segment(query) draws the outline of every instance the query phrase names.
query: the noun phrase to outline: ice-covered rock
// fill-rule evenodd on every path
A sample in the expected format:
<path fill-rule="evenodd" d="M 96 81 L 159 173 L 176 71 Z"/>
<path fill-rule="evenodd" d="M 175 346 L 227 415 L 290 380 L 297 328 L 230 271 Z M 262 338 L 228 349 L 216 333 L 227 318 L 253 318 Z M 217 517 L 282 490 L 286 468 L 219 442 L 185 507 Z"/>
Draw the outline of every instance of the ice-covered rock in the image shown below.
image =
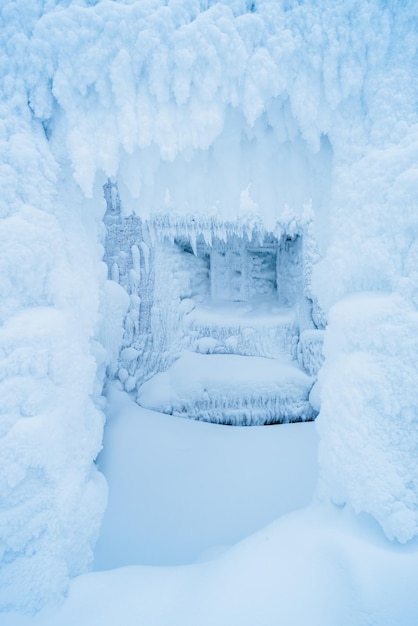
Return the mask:
<path fill-rule="evenodd" d="M 237 425 L 257 425 L 312 420 L 315 414 L 308 400 L 309 392 L 312 386 L 313 380 L 300 370 L 288 359 L 272 359 L 234 355 L 206 355 L 186 352 L 165 372 L 161 372 L 142 385 L 139 390 L 137 400 L 143 407 L 162 412 L 210 422 Z"/>
<path fill-rule="evenodd" d="M 339 302 L 331 311 L 324 347 L 325 363 L 320 373 L 321 389 L 321 411 L 317 423 L 320 435 L 320 459 L 322 494 L 330 494 L 338 504 L 348 502 L 356 512 L 367 512 L 377 519 L 389 538 L 404 542 L 418 534 L 418 418 L 416 384 L 418 367 L 418 312 L 401 297 L 382 293 L 354 294 Z"/>
<path fill-rule="evenodd" d="M 309 375 L 316 376 L 324 361 L 323 346 L 325 331 L 318 329 L 310 329 L 301 331 L 297 348 L 298 352 L 298 360 L 300 364 Z"/>

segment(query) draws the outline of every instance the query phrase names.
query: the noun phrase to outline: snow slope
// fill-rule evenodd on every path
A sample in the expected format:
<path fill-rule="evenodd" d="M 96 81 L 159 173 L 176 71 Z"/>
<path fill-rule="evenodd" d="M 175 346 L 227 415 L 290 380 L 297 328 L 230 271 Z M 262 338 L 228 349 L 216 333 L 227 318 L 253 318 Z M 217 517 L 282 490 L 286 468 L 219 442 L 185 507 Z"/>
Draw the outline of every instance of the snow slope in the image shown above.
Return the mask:
<path fill-rule="evenodd" d="M 111 626 L 115 624 L 157 626 L 214 626 L 272 626 L 276 624 L 320 626 L 415 626 L 418 613 L 416 586 L 418 558 L 416 545 L 406 550 L 395 548 L 381 537 L 376 527 L 368 521 L 361 523 L 343 510 L 313 507 L 285 516 L 212 561 L 185 567 L 131 567 L 87 574 L 76 579 L 71 584 L 69 596 L 59 611 L 43 612 L 33 619 L 17 615 L 0 615 L 0 625 L 6 626 Z"/>

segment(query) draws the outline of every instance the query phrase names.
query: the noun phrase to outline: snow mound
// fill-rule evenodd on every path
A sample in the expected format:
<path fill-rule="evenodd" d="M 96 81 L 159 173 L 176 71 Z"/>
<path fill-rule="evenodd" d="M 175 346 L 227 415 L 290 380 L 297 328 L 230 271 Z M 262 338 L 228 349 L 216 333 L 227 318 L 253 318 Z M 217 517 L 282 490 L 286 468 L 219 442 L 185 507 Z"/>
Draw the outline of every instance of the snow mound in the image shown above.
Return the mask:
<path fill-rule="evenodd" d="M 72 582 L 68 598 L 59 611 L 45 612 L 29 620 L 13 614 L 0 615 L 0 626 L 91 626 L 137 625 L 168 626 L 273 626 L 279 624 L 286 626 L 350 626 L 364 624 L 370 626 L 415 626 L 418 613 L 416 582 L 418 574 L 418 553 L 416 545 L 406 549 L 388 544 L 369 520 L 358 520 L 346 509 L 313 506 L 282 517 L 211 561 L 182 567 L 127 567 L 80 576 Z"/>
<path fill-rule="evenodd" d="M 314 414 L 308 399 L 313 380 L 292 364 L 289 359 L 268 359 L 260 357 L 247 357 L 239 355 L 206 355 L 185 352 L 166 372 L 159 373 L 140 387 L 137 400 L 141 406 L 161 412 L 212 422 L 247 425 L 270 423 L 279 423 L 312 419 Z"/>
<path fill-rule="evenodd" d="M 401 297 L 387 294 L 371 293 L 352 296 L 343 300 L 331 310 L 329 327 L 325 339 L 325 363 L 319 376 L 321 384 L 321 411 L 317 421 L 320 437 L 320 457 L 322 489 L 326 494 L 330 493 L 336 502 L 349 502 L 356 512 L 369 512 L 380 523 L 388 537 L 405 543 L 418 534 L 418 414 L 416 398 L 416 385 L 418 366 L 418 312 Z"/>

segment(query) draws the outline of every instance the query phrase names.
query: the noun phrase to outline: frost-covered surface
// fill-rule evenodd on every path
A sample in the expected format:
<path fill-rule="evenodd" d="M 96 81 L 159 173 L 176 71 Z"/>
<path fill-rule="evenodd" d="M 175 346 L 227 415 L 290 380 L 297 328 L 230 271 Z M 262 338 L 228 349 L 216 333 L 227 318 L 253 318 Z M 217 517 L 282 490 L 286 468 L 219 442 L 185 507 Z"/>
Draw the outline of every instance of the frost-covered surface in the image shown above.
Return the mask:
<path fill-rule="evenodd" d="M 308 399 L 313 380 L 292 364 L 290 359 L 270 359 L 258 357 L 249 357 L 233 354 L 226 355 L 185 352 L 166 372 L 159 373 L 141 386 L 138 395 L 138 401 L 141 406 L 165 413 L 184 416 L 209 422 L 244 425 L 255 425 L 310 420 L 314 415 Z"/>
<path fill-rule="evenodd" d="M 215 220 L 186 220 L 160 216 L 155 220 L 145 221 L 135 216 L 123 218 L 117 184 L 109 183 L 104 187 L 107 202 L 105 256 L 110 276 L 124 287 L 131 298 L 116 375 L 127 391 L 136 393 L 140 405 L 157 410 L 219 423 L 246 425 L 312 419 L 316 412 L 309 406 L 308 395 L 312 382 L 299 368 L 296 357 L 300 331 L 314 326 L 314 308 L 307 269 L 312 263 L 308 225 L 277 224 L 275 234 L 266 232 L 263 226 L 238 221 L 226 223 Z M 300 366 L 312 368 L 312 359 L 300 360 Z M 216 358 L 199 357 L 193 353 L 216 354 Z M 195 379 L 192 385 L 189 370 L 194 371 Z M 238 371 L 231 381 L 231 367 Z"/>
<path fill-rule="evenodd" d="M 66 11 L 56 11 L 39 22 L 34 33 L 33 54 L 49 62 L 39 64 L 30 98 L 35 114 L 46 122 L 53 141 L 56 128 L 65 125 L 64 140 L 74 168 L 76 178 L 86 193 L 91 194 L 96 171 L 101 169 L 111 176 L 117 176 L 125 193 L 125 209 L 140 207 L 145 214 L 151 210 L 166 208 L 189 212 L 214 210 L 230 217 L 238 214 L 260 214 L 274 223 L 286 203 L 299 211 L 312 196 L 321 201 L 326 186 L 331 152 L 329 141 L 320 134 L 328 131 L 325 111 L 323 124 L 316 117 L 323 102 L 329 111 L 328 99 L 320 93 L 320 58 L 310 60 L 316 51 L 319 55 L 326 38 L 319 32 L 304 46 L 307 28 L 299 20 L 299 6 L 289 11 L 274 2 L 260 2 L 255 13 L 244 0 L 231 2 L 152 2 L 100 3 L 93 7 L 70 6 Z M 334 106 L 353 89 L 360 89 L 355 79 L 343 89 L 326 83 L 326 89 L 334 92 Z M 304 76 L 295 83 L 294 75 L 302 65 Z M 360 54 L 366 51 L 359 42 Z"/>
<path fill-rule="evenodd" d="M 2 559 L 0 603 L 32 609 L 56 597 L 69 576 L 85 569 L 104 503 L 104 486 L 91 464 L 100 447 L 102 417 L 91 400 L 99 395 L 104 365 L 118 350 L 120 331 L 117 321 L 127 300 L 114 285 L 105 287 L 98 225 L 103 209 L 101 189 L 108 176 L 118 180 L 125 214 L 135 211 L 142 216 L 208 214 L 227 220 L 260 221 L 273 231 L 277 222 L 302 218 L 311 201 L 313 232 L 324 259 L 309 273 L 309 288 L 331 320 L 325 334 L 325 365 L 322 372 L 321 457 L 323 494 L 373 514 L 389 536 L 404 541 L 416 535 L 417 457 L 415 450 L 417 418 L 412 392 L 416 381 L 415 313 L 418 302 L 417 247 L 417 15 L 416 0 L 388 3 L 379 0 L 322 2 L 155 0 L 96 1 L 6 0 L 1 5 L 1 144 L 1 353 L 2 365 L 1 514 Z M 152 369 L 169 367 L 175 352 L 176 309 L 157 306 L 145 308 L 169 334 L 168 339 L 151 345 Z M 363 291 L 385 292 L 377 298 L 343 302 L 342 298 Z M 130 298 L 131 326 L 141 323 L 141 301 Z M 380 626 L 386 618 L 371 602 L 363 605 Z M 395 615 L 392 607 L 391 623 L 408 623 L 408 608 Z M 131 251 L 134 265 L 141 256 L 151 261 L 148 247 Z M 400 599 L 413 576 L 409 578 L 392 586 Z M 108 354 L 90 340 L 95 334 L 108 345 Z M 324 328 L 324 317 L 314 308 L 315 327 Z M 126 364 L 138 357 L 126 344 Z M 309 592 L 297 606 L 309 611 Z M 120 376 L 134 386 L 128 366 Z M 309 582 L 322 579 L 314 567 Z M 369 569 L 361 581 L 369 590 Z M 104 305 L 105 292 L 117 300 Z"/>
<path fill-rule="evenodd" d="M 310 375 L 316 375 L 324 362 L 323 347 L 323 343 L 325 332 L 319 329 L 309 329 L 302 332 L 300 336 L 297 348 L 298 352 L 298 359 L 306 372 Z"/>
<path fill-rule="evenodd" d="M 268 302 L 236 303 L 224 303 L 214 307 L 203 305 L 198 306 L 192 301 L 191 309 L 184 318 L 185 333 L 190 339 L 190 348 L 199 353 L 234 353 L 249 356 L 255 355 L 272 358 L 281 357 L 284 353 L 294 358 L 298 341 L 299 330 L 294 309 L 277 306 L 275 302 Z"/>
<path fill-rule="evenodd" d="M 93 462 L 101 447 L 104 417 L 98 406 L 107 354 L 98 340 L 100 307 L 105 303 L 106 275 L 98 242 L 100 211 L 89 205 L 52 154 L 39 120 L 35 120 L 27 104 L 28 57 L 29 35 L 41 12 L 40 3 L 2 3 L 0 25 L 1 48 L 0 139 L 1 150 L 0 181 L 2 191 L 0 201 L 0 478 L 0 611 L 12 607 L 27 611 L 37 610 L 46 603 L 60 600 L 70 578 L 87 570 L 92 559 L 92 550 L 106 502 L 106 484 Z M 121 322 L 113 315 L 114 326 Z"/>
<path fill-rule="evenodd" d="M 341 301 L 331 310 L 330 324 L 325 343 L 325 364 L 320 375 L 322 382 L 322 403 L 318 426 L 321 438 L 320 459 L 323 470 L 322 478 L 324 493 L 332 493 L 336 503 L 349 502 L 357 512 L 366 511 L 378 519 L 389 538 L 404 542 L 415 536 L 418 531 L 418 466 L 417 462 L 418 442 L 416 385 L 418 366 L 418 313 L 405 299 L 386 294 L 370 293 L 350 297 Z"/>
<path fill-rule="evenodd" d="M 125 319 L 125 329 L 116 376 L 128 392 L 136 392 L 139 405 L 163 412 L 211 422 L 239 425 L 249 425 L 304 421 L 315 416 L 308 399 L 313 381 L 300 370 L 296 358 L 300 330 L 314 327 L 314 302 L 310 289 L 308 267 L 312 267 L 312 252 L 309 246 L 309 226 L 277 223 L 274 233 L 267 233 L 262 223 L 255 225 L 250 222 L 189 219 L 159 215 L 155 220 L 143 220 L 134 215 L 124 218 L 117 184 L 108 181 L 104 188 L 107 203 L 105 257 L 111 277 L 125 288 L 130 297 L 130 307 Z M 298 362 L 316 374 L 320 365 L 320 357 L 309 356 L 303 345 L 300 351 L 306 356 Z"/>

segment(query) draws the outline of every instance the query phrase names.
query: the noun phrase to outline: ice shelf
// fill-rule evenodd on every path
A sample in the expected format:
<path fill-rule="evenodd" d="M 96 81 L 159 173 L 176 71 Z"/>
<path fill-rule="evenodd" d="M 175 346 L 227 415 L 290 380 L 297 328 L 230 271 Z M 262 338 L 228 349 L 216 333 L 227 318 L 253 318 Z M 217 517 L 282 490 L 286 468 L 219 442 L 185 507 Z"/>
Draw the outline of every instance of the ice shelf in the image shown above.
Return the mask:
<path fill-rule="evenodd" d="M 260 356 L 274 358 L 279 358 L 286 353 L 295 359 L 299 333 L 294 307 L 280 307 L 268 302 L 256 303 L 228 302 L 215 306 L 203 305 L 196 306 L 184 318 L 184 335 L 190 339 L 190 347 L 193 351 L 205 354 L 212 353 L 237 354 L 249 356 Z"/>

